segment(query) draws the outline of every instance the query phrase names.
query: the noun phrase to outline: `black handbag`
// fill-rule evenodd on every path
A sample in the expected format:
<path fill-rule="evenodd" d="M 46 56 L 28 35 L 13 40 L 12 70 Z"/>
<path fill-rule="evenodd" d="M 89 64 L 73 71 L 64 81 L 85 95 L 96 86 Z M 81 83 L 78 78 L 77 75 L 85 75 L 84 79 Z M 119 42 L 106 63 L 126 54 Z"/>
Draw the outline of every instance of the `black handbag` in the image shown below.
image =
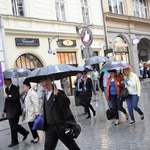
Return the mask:
<path fill-rule="evenodd" d="M 70 108 L 68 107 L 63 107 L 63 108 L 61 107 L 62 114 L 64 123 L 64 127 L 65 127 L 64 131 L 66 135 L 70 138 L 77 138 L 81 132 L 81 126 L 78 124 L 73 115 Z"/>
<path fill-rule="evenodd" d="M 114 118 L 114 115 L 111 107 L 110 109 L 106 110 L 106 115 L 108 120 L 110 120 Z"/>
<path fill-rule="evenodd" d="M 120 95 L 121 99 L 124 99 L 128 97 L 128 91 L 127 87 L 124 87 L 121 91 Z"/>
<path fill-rule="evenodd" d="M 81 127 L 76 121 L 72 122 L 74 121 L 66 121 L 65 124 L 65 134 L 70 138 L 77 138 L 81 132 Z"/>

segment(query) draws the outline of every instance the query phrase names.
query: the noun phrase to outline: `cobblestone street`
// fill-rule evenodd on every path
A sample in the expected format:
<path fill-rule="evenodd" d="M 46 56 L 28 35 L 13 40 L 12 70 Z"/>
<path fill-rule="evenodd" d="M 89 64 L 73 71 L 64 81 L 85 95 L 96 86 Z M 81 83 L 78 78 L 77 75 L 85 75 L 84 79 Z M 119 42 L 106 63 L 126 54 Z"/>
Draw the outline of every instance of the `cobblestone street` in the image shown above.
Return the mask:
<path fill-rule="evenodd" d="M 139 115 L 135 111 L 136 124 L 132 125 L 129 125 L 129 121 L 126 121 L 125 117 L 123 113 L 119 113 L 121 121 L 120 125 L 116 126 L 114 126 L 114 121 L 116 120 L 107 121 L 105 112 L 108 107 L 103 95 L 99 94 L 98 102 L 92 102 L 92 104 L 96 110 L 97 114 L 95 118 L 88 119 L 84 119 L 87 117 L 83 114 L 83 108 L 79 106 L 79 107 L 72 106 L 72 110 L 78 121 L 82 127 L 82 131 L 80 135 L 77 140 L 76 140 L 81 149 L 82 150 L 150 150 L 150 120 L 148 116 L 150 116 L 150 101 L 149 99 L 150 95 L 149 88 L 145 88 L 142 90 L 142 94 L 139 103 L 139 107 L 143 110 L 145 115 L 145 118 L 142 122 Z M 20 134 L 19 137 L 20 144 L 11 148 L 8 148 L 8 144 L 10 144 L 10 132 L 7 120 L 2 122 L 0 122 L 0 150 L 43 150 L 43 142 L 44 140 L 42 138 L 44 137 L 42 132 L 40 132 L 41 138 L 40 142 L 36 144 L 32 144 L 30 143 L 31 137 L 31 133 L 28 137 L 27 140 L 23 142 L 22 140 L 22 136 Z M 67 150 L 67 149 L 60 141 L 57 146 L 56 150 Z M 27 124 L 24 124 L 25 127 L 28 128 Z M 124 107 L 126 108 L 126 103 L 124 103 Z"/>

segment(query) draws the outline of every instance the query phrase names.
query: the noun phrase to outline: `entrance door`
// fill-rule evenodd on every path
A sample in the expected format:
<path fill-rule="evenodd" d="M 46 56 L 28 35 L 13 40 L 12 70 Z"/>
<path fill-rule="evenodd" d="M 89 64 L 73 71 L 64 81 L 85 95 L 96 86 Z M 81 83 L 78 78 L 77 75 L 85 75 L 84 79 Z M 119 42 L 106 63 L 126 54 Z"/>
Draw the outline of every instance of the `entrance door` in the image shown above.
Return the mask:
<path fill-rule="evenodd" d="M 143 49 L 139 51 L 139 60 L 141 61 L 142 60 L 144 62 L 148 61 L 148 54 L 147 50 Z"/>
<path fill-rule="evenodd" d="M 61 64 L 66 64 L 74 66 L 77 66 L 77 62 L 76 53 L 74 52 L 58 52 L 57 55 L 58 63 Z M 69 96 L 73 95 L 73 86 L 75 85 L 73 85 L 76 78 L 75 76 L 71 76 L 73 77 L 68 77 L 66 80 L 66 94 Z"/>

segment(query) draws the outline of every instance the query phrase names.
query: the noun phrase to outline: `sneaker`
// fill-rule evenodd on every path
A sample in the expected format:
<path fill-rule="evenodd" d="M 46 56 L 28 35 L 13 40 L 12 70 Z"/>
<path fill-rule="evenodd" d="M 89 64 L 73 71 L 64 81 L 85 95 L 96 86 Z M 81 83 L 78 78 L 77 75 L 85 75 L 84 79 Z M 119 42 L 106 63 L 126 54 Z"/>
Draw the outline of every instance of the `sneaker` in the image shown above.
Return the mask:
<path fill-rule="evenodd" d="M 135 124 L 135 121 L 131 121 L 130 124 L 131 125 Z"/>

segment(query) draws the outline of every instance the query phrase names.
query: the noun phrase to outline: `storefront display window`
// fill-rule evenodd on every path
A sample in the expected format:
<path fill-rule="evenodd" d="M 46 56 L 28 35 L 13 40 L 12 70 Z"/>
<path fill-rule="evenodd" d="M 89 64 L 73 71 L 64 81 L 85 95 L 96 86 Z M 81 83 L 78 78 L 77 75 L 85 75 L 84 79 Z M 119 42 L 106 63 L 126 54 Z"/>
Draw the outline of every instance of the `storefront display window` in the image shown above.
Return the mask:
<path fill-rule="evenodd" d="M 115 39 L 113 48 L 114 50 L 114 56 L 115 60 L 123 60 L 128 62 L 129 61 L 128 57 L 129 59 L 128 54 L 128 45 L 125 40 L 121 37 L 116 37 L 116 39 Z"/>
<path fill-rule="evenodd" d="M 76 53 L 74 52 L 58 52 L 57 55 L 58 64 L 66 64 L 70 65 L 77 66 L 77 62 Z M 73 92 L 74 82 L 76 78 L 77 77 L 74 76 L 66 78 L 66 94 L 69 96 L 73 95 Z"/>

